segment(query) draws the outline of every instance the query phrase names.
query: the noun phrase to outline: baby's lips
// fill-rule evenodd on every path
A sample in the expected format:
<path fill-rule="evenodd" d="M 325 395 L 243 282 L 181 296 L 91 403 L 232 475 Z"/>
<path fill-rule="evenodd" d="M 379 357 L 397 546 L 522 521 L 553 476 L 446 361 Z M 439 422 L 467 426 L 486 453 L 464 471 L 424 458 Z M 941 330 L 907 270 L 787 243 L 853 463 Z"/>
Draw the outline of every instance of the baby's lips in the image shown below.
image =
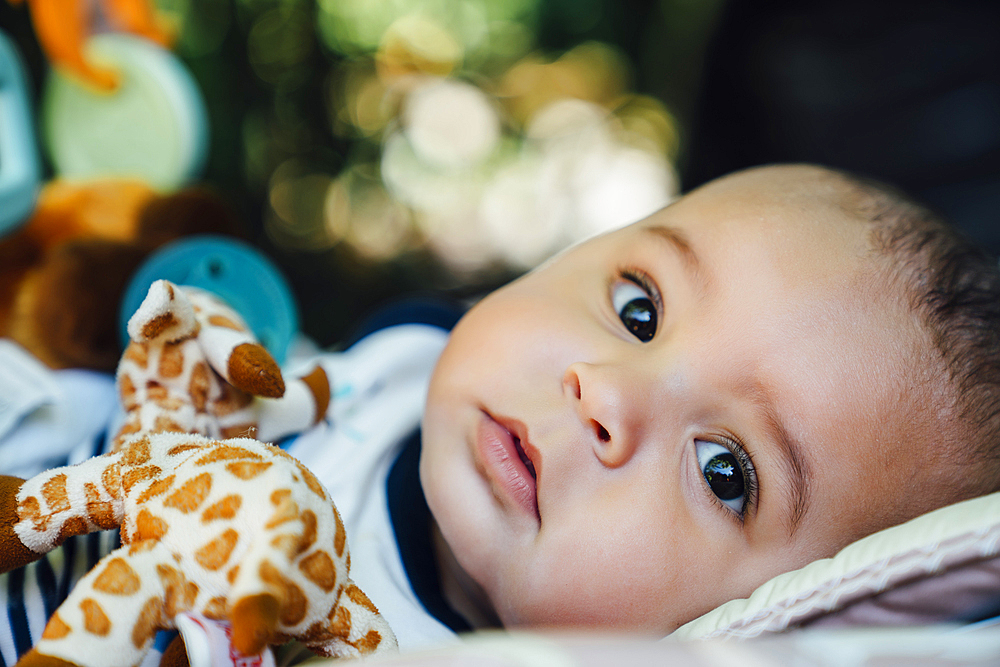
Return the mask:
<path fill-rule="evenodd" d="M 518 445 L 530 461 L 533 468 L 536 479 L 540 473 L 541 463 L 541 455 L 539 450 L 529 441 L 528 436 L 527 428 L 525 424 L 519 420 L 503 417 L 495 417 L 496 421 L 507 430 L 516 438 Z"/>
<path fill-rule="evenodd" d="M 542 471 L 542 458 L 540 450 L 529 441 L 527 426 L 519 420 L 501 416 L 492 417 L 516 439 L 516 446 L 520 448 L 530 463 L 530 466 L 526 466 L 534 479 L 535 483 L 535 500 L 536 512 L 538 505 L 538 486 Z"/>

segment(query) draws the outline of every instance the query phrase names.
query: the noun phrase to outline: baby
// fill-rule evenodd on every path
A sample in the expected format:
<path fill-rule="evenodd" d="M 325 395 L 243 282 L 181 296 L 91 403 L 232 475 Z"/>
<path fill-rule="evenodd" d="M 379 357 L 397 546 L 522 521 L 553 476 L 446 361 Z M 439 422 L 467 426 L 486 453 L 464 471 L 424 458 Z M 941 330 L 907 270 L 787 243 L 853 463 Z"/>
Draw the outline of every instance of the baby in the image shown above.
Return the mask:
<path fill-rule="evenodd" d="M 422 430 L 421 481 L 441 539 L 437 541 L 447 599 L 476 623 L 614 628 L 661 635 L 731 599 L 745 597 L 766 579 L 832 554 L 858 538 L 953 502 L 1000 489 L 997 448 L 1000 420 L 1000 282 L 996 265 L 968 247 L 926 211 L 878 185 L 813 166 L 778 166 L 749 170 L 710 183 L 639 223 L 585 242 L 481 301 L 456 326 L 432 376 Z"/>
<path fill-rule="evenodd" d="M 332 383 L 328 418 L 282 447 L 309 467 L 328 489 L 346 523 L 353 579 L 381 610 L 404 650 L 448 640 L 457 631 L 486 626 L 587 627 L 661 636 L 729 600 L 745 597 L 771 577 L 833 554 L 854 540 L 932 509 L 1000 489 L 1000 274 L 995 263 L 977 252 L 925 210 L 878 184 L 818 167 L 795 165 L 752 169 L 712 182 L 632 226 L 583 242 L 479 302 L 447 333 L 456 317 L 433 310 L 381 318 L 366 336 L 342 352 L 318 354 L 303 361 L 321 364 Z M 66 543 L 64 555 L 0 581 L 0 656 L 10 665 L 44 626 L 41 604 L 25 604 L 23 593 L 85 572 L 108 547 Z"/>

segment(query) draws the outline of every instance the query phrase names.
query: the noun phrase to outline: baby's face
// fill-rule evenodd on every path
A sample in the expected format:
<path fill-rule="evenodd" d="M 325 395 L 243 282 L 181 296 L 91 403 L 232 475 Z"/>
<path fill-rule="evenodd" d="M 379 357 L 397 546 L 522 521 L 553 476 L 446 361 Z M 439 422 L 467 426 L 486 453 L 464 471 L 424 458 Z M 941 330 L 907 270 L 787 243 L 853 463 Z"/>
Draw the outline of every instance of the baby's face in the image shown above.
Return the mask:
<path fill-rule="evenodd" d="M 422 482 L 434 517 L 460 566 L 481 587 L 504 625 L 578 625 L 664 633 L 730 599 L 744 597 L 768 578 L 829 555 L 858 537 L 911 517 L 941 501 L 941 482 L 929 472 L 946 466 L 928 445 L 935 427 L 906 405 L 934 400 L 911 371 L 916 360 L 927 359 L 928 344 L 915 320 L 876 274 L 865 225 L 811 192 L 833 186 L 812 169 L 789 167 L 758 171 L 716 182 L 637 224 L 584 243 L 478 303 L 456 327 L 432 379 L 423 428 Z"/>

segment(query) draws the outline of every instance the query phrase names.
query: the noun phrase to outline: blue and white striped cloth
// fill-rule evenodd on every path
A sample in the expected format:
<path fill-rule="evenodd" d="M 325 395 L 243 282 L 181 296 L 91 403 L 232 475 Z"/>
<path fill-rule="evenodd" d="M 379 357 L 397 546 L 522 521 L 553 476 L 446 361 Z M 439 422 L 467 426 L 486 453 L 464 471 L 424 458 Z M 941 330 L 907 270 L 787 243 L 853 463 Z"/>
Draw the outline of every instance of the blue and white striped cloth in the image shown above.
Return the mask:
<path fill-rule="evenodd" d="M 18 656 L 30 649 L 40 638 L 48 618 L 68 595 L 74 584 L 96 564 L 99 559 L 119 546 L 118 531 L 105 531 L 70 538 L 59 548 L 26 567 L 0 575 L 0 599 L 4 604 L 3 613 L 7 618 L 0 617 L 0 666 L 15 665 Z"/>

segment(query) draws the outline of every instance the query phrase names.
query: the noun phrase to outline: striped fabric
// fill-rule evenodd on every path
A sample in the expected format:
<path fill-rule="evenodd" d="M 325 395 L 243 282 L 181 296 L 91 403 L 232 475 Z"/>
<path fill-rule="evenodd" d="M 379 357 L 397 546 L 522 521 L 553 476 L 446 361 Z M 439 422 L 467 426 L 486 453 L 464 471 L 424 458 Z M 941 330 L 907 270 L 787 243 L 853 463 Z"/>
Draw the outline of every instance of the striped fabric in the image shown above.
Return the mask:
<path fill-rule="evenodd" d="M 0 667 L 12 666 L 21 654 L 27 652 L 40 637 L 48 618 L 68 595 L 75 583 L 94 567 L 100 558 L 120 546 L 118 531 L 103 531 L 70 538 L 61 546 L 34 563 L 0 576 L 0 613 L 7 617 L 0 616 Z"/>
<path fill-rule="evenodd" d="M 0 575 L 0 667 L 7 667 L 16 663 L 18 657 L 29 650 L 38 640 L 49 617 L 66 598 L 73 587 L 101 558 L 120 546 L 119 531 L 103 531 L 69 538 L 62 545 L 37 561 L 19 569 Z M 101 432 L 94 439 L 89 449 L 92 456 L 101 455 L 106 445 L 106 432 Z M 72 455 L 59 465 L 69 464 Z"/>

